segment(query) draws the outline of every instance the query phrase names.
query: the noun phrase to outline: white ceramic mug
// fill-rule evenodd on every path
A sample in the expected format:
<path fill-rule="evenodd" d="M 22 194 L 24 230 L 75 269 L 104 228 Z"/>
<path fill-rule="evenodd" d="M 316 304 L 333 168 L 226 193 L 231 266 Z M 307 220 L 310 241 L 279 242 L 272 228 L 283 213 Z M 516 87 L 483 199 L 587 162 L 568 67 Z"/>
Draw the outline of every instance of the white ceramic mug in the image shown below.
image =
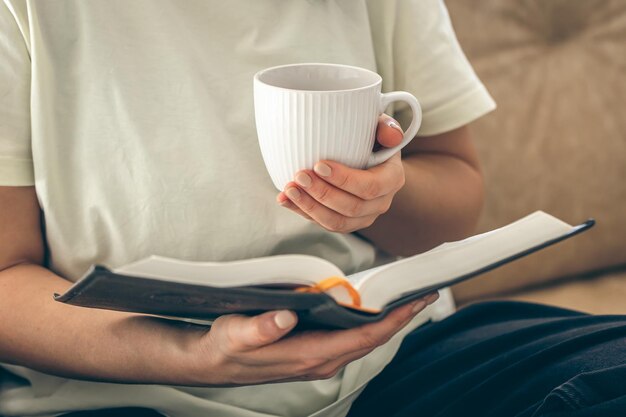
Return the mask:
<path fill-rule="evenodd" d="M 263 159 L 274 184 L 278 190 L 283 190 L 286 184 L 302 169 L 311 169 L 319 160 L 333 160 L 354 168 L 368 168 L 384 162 L 410 142 L 417 132 L 421 123 L 421 108 L 416 98 L 408 92 L 393 92 L 381 94 L 382 78 L 376 73 L 362 68 L 336 64 L 309 63 L 287 65 L 269 68 L 254 75 L 254 101 L 257 132 Z M 392 101 L 405 101 L 412 108 L 413 118 L 399 145 L 373 152 L 378 117 Z"/>

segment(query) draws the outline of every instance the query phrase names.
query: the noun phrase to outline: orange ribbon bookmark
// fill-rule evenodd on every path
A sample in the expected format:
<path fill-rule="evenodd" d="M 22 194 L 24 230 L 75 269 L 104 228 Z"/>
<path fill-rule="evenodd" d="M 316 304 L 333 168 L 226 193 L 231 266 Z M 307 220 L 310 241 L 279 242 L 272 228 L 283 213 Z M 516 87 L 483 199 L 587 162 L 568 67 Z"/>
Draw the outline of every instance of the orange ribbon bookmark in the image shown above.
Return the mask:
<path fill-rule="evenodd" d="M 334 276 L 324 279 L 313 286 L 301 287 L 294 289 L 298 292 L 311 293 L 322 293 L 336 287 L 342 287 L 345 289 L 352 300 L 352 304 L 347 304 L 339 302 L 337 303 L 343 306 L 371 313 L 377 313 L 380 311 L 361 307 L 361 298 L 359 292 L 353 287 L 349 281 L 341 277 Z"/>

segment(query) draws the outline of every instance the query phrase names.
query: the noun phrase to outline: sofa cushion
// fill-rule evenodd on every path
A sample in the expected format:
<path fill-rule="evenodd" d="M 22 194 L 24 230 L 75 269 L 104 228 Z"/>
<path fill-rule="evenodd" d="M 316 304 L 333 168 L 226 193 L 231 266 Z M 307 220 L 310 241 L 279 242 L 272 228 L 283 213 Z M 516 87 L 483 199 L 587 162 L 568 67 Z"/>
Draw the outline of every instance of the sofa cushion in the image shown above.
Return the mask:
<path fill-rule="evenodd" d="M 564 282 L 552 282 L 541 288 L 535 288 L 498 296 L 497 298 L 553 305 L 573 310 L 596 314 L 626 314 L 626 270 L 619 271 L 613 270 L 598 276 L 590 276 Z M 494 297 L 486 297 L 485 299 L 494 299 Z"/>
<path fill-rule="evenodd" d="M 626 8 L 623 0 L 448 0 L 447 4 L 461 44 L 477 72 L 498 103 L 498 110 L 474 124 L 473 131 L 484 166 L 487 191 L 486 207 L 478 229 L 485 231 L 505 224 L 540 208 L 573 224 L 590 217 L 596 218 L 597 226 L 590 232 L 455 288 L 455 293 L 461 300 L 517 288 L 556 278 L 626 263 L 626 62 Z"/>

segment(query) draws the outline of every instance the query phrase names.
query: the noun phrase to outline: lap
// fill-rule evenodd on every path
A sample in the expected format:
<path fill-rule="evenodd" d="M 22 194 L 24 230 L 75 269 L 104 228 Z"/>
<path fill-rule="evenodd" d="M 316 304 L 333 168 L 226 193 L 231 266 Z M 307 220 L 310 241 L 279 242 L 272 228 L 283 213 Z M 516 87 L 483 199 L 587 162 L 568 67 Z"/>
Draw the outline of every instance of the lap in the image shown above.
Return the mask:
<path fill-rule="evenodd" d="M 407 336 L 394 359 L 367 387 L 352 407 L 349 417 L 380 416 L 447 416 L 470 415 L 493 416 L 574 416 L 597 415 L 597 409 L 603 409 L 602 415 L 622 415 L 626 405 L 626 316 L 594 316 L 553 307 L 518 302 L 490 302 L 473 305 L 461 310 L 442 322 L 430 324 L 416 330 Z"/>
<path fill-rule="evenodd" d="M 419 328 L 408 335 L 391 363 L 371 381 L 353 405 L 348 417 L 385 416 L 393 417 L 408 416 L 448 417 L 466 415 L 532 417 L 549 417 L 622 416 L 626 407 L 626 316 L 594 316 L 547 306 L 513 302 L 490 302 L 469 306 L 443 321 Z M 157 417 L 162 415 L 151 410 L 128 408 L 69 413 L 66 417 L 105 417 L 112 416 Z"/>

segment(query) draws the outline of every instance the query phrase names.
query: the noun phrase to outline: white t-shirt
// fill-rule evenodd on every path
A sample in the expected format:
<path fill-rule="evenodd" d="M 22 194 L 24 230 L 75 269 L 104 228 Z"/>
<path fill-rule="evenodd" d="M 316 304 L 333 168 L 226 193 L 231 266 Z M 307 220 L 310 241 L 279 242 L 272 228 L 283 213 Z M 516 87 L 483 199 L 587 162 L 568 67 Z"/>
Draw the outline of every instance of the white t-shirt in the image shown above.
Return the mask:
<path fill-rule="evenodd" d="M 414 93 L 425 110 L 420 135 L 432 135 L 464 125 L 494 108 L 494 103 L 460 50 L 443 3 L 438 0 L 375 1 L 313 0 L 187 0 L 183 2 L 146 0 L 58 1 L 3 0 L 0 4 L 0 185 L 34 185 L 44 214 L 50 269 L 70 280 L 77 280 L 93 262 L 115 267 L 152 254 L 195 260 L 223 261 L 284 253 L 306 253 L 326 258 L 349 273 L 374 265 L 377 250 L 356 235 L 332 233 L 275 204 L 276 192 L 266 171 L 257 142 L 253 116 L 252 77 L 259 69 L 294 62 L 332 62 L 366 67 L 382 74 L 384 91 L 403 90 Z M 147 406 L 176 417 L 207 415 L 232 416 L 342 416 L 363 385 L 390 361 L 401 340 L 401 335 L 329 380 L 231 388 L 192 388 L 83 382 L 48 376 L 22 367 L 4 366 L 31 383 L 0 392 L 0 415 L 50 415 L 67 410 L 121 406 Z M 429 319 L 428 311 L 418 317 L 411 328 Z"/>

